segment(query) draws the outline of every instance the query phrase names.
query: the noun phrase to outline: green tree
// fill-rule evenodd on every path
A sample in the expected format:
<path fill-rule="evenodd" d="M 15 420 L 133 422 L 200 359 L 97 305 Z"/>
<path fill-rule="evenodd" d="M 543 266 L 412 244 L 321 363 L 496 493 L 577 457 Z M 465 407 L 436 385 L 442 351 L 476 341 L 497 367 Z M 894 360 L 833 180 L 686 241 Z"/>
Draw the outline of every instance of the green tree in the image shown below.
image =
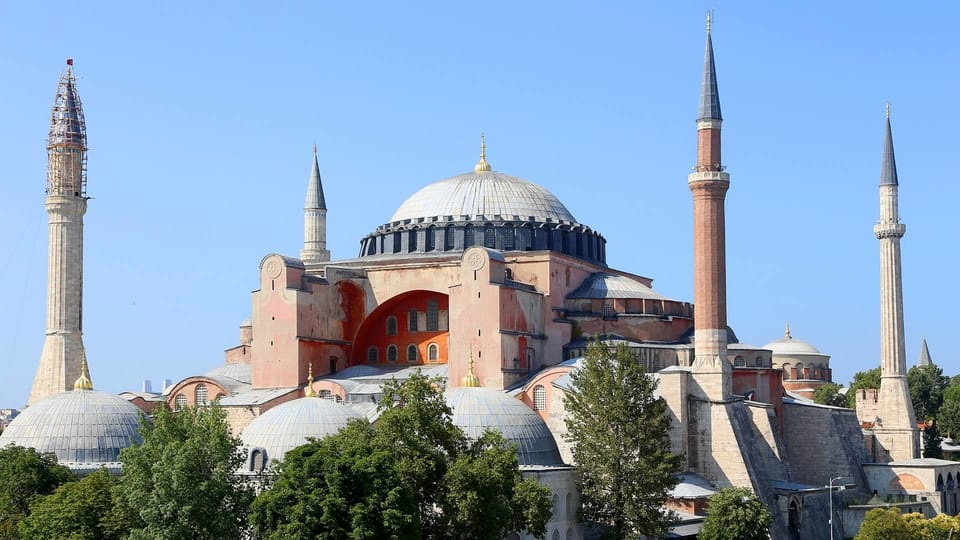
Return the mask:
<path fill-rule="evenodd" d="M 948 394 L 938 413 L 937 421 L 941 430 L 951 437 L 955 439 L 960 436 L 960 397 L 954 397 L 948 390 Z"/>
<path fill-rule="evenodd" d="M 840 393 L 842 386 L 834 383 L 827 383 L 816 388 L 813 395 L 814 402 L 825 405 L 840 407 L 847 407 L 848 403 L 847 396 Z"/>
<path fill-rule="evenodd" d="M 232 436 L 223 410 L 215 404 L 209 407 L 187 408 L 174 413 L 165 407 L 157 408 L 153 423 L 143 420 L 139 428 L 144 443 L 123 449 L 120 456 L 124 472 L 116 491 L 118 511 L 132 520 L 130 539 L 163 538 L 219 539 L 240 537 L 253 493 L 233 474 L 245 460 L 237 439 Z"/>
<path fill-rule="evenodd" d="M 521 478 L 516 448 L 499 434 L 489 431 L 472 443 L 452 421 L 450 409 L 434 381 L 418 374 L 404 382 L 387 384 L 381 402 L 381 415 L 375 425 L 356 420 L 336 434 L 292 449 L 277 467 L 272 485 L 258 496 L 251 507 L 250 523 L 256 536 L 266 540 L 292 538 L 368 539 L 383 538 L 425 538 L 502 539 L 509 531 L 525 529 L 537 536 L 545 534 L 551 506 L 549 489 L 534 480 Z"/>
<path fill-rule="evenodd" d="M 859 531 L 853 540 L 914 540 L 912 528 L 903 517 L 897 508 L 877 508 L 867 512 L 862 523 Z"/>
<path fill-rule="evenodd" d="M 707 514 L 698 538 L 702 540 L 768 540 L 772 517 L 767 507 L 751 490 L 741 487 L 728 487 L 719 490 L 709 498 Z"/>
<path fill-rule="evenodd" d="M 112 490 L 117 483 L 117 479 L 105 469 L 101 469 L 75 482 L 69 482 L 58 487 L 52 494 L 36 499 L 32 505 L 30 515 L 19 523 L 18 527 L 21 538 L 68 538 L 72 540 L 111 540 L 121 538 L 123 531 L 114 530 L 109 516 L 113 507 Z"/>
<path fill-rule="evenodd" d="M 669 438 L 670 421 L 666 414 L 667 405 L 663 399 L 656 396 L 657 381 L 648 375 L 631 350 L 622 344 L 613 351 L 595 340 L 589 345 L 581 368 L 571 373 L 571 389 L 565 394 L 566 420 L 569 440 L 574 443 L 574 455 L 578 468 L 583 518 L 600 526 L 606 537 L 615 539 L 632 538 L 638 535 L 656 536 L 664 534 L 675 518 L 675 514 L 663 510 L 663 504 L 677 481 L 676 473 L 680 471 L 683 460 L 682 456 L 672 454 Z"/>
<path fill-rule="evenodd" d="M 924 443 L 923 454 L 923 458 L 933 458 L 942 459 L 943 455 L 941 447 L 942 437 L 939 432 L 938 421 L 932 420 L 927 422 L 925 429 L 923 431 L 923 445 Z"/>
<path fill-rule="evenodd" d="M 40 453 L 33 449 L 10 445 L 0 449 L 0 538 L 18 538 L 17 528 L 19 522 L 30 514 L 30 506 L 33 501 L 40 497 L 51 493 L 62 484 L 76 480 L 73 474 L 65 467 L 59 464 L 53 453 Z"/>
<path fill-rule="evenodd" d="M 910 392 L 917 419 L 921 421 L 935 418 L 943 402 L 945 392 L 950 383 L 950 378 L 943 375 L 942 369 L 934 364 L 923 366 L 913 366 L 908 370 L 907 377 Z"/>
<path fill-rule="evenodd" d="M 864 389 L 879 389 L 881 376 L 881 368 L 877 367 L 870 370 L 855 373 L 854 377 L 848 388 L 847 394 L 847 407 L 856 409 L 856 398 L 857 390 Z"/>

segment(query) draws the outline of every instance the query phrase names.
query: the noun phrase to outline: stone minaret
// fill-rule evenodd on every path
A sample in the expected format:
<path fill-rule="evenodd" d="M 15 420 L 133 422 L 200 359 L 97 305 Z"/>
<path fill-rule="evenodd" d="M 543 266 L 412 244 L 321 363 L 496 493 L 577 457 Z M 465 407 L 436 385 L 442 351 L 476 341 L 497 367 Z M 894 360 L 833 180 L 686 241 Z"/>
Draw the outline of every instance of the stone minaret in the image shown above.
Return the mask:
<path fill-rule="evenodd" d="M 933 364 L 925 338 L 922 339 L 921 351 L 916 365 L 919 367 L 924 367 L 929 366 Z"/>
<path fill-rule="evenodd" d="M 907 380 L 901 269 L 900 240 L 905 233 L 905 225 L 900 223 L 898 213 L 898 182 L 888 104 L 887 109 L 886 129 L 879 189 L 880 195 L 880 220 L 874 227 L 874 232 L 880 243 L 881 382 L 877 405 L 878 409 L 874 433 L 876 440 L 875 457 L 878 462 L 905 460 L 919 457 L 919 434 Z"/>
<path fill-rule="evenodd" d="M 694 277 L 695 327 L 694 394 L 702 398 L 718 401 L 730 397 L 732 389 L 731 367 L 727 359 L 726 289 L 725 274 L 725 226 L 724 201 L 729 185 L 729 175 L 723 169 L 721 157 L 721 126 L 722 122 L 711 35 L 711 20 L 708 14 L 706 45 L 697 129 L 698 133 L 698 153 L 695 171 L 689 175 L 688 182 L 694 201 Z"/>
<path fill-rule="evenodd" d="M 307 192 L 304 213 L 304 246 L 299 257 L 305 263 L 318 263 L 330 261 L 330 253 L 326 248 L 326 206 L 319 169 L 316 144 L 314 146 L 314 159 Z"/>
<path fill-rule="evenodd" d="M 50 395 L 69 390 L 82 373 L 82 365 L 85 354 L 82 337 L 83 241 L 83 217 L 87 208 L 86 183 L 86 138 L 84 117 L 72 70 L 72 60 L 68 60 L 67 70 L 60 78 L 51 116 L 51 125 L 48 141 L 48 163 L 46 197 L 46 209 L 49 215 L 48 286 L 46 318 L 46 335 L 37 371 L 27 405 L 34 404 Z"/>

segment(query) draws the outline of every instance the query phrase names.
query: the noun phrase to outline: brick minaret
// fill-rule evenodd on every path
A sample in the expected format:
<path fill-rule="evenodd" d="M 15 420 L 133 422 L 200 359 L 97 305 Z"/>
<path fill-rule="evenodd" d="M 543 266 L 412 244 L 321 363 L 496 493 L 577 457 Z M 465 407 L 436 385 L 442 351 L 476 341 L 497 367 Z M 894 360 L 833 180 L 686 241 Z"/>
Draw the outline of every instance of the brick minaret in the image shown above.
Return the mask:
<path fill-rule="evenodd" d="M 877 443 L 874 456 L 878 462 L 895 461 L 919 457 L 919 434 L 907 380 L 902 287 L 900 239 L 905 235 L 906 226 L 898 220 L 898 182 L 888 104 L 880 183 L 880 219 L 874 227 L 874 233 L 880 243 L 881 300 L 880 304 L 881 334 L 881 382 L 877 405 L 878 409 L 876 425 L 874 432 Z"/>
<path fill-rule="evenodd" d="M 48 159 L 46 208 L 49 216 L 48 287 L 46 322 L 46 335 L 37 371 L 27 405 L 35 404 L 46 397 L 72 388 L 73 384 L 81 375 L 81 366 L 85 353 L 82 338 L 83 240 L 83 218 L 87 207 L 86 184 L 86 140 L 84 116 L 72 71 L 72 60 L 68 60 L 67 70 L 60 78 L 51 116 L 51 125 L 48 141 Z"/>
<path fill-rule="evenodd" d="M 326 206 L 319 169 L 316 144 L 314 146 L 314 159 L 308 187 L 304 211 L 304 245 L 300 255 L 301 260 L 306 263 L 315 263 L 326 262 L 330 260 L 330 253 L 326 248 Z"/>
<path fill-rule="evenodd" d="M 731 368 L 727 358 L 726 288 L 725 277 L 725 232 L 724 199 L 729 186 L 729 175 L 724 170 L 721 159 L 721 126 L 722 122 L 711 35 L 711 20 L 708 14 L 706 45 L 697 129 L 698 133 L 698 154 L 695 172 L 689 175 L 688 184 L 693 196 L 694 208 L 694 290 L 695 312 L 695 359 L 693 367 L 696 396 L 712 400 L 724 400 L 731 395 Z"/>

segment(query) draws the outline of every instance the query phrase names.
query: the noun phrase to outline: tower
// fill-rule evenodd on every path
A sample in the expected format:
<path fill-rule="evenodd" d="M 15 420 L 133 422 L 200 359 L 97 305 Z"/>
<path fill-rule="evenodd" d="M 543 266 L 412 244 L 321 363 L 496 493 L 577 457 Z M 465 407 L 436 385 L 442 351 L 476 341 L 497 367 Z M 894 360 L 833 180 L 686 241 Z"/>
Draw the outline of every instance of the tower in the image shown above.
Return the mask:
<path fill-rule="evenodd" d="M 874 227 L 874 233 L 880 243 L 880 262 L 881 382 L 877 405 L 878 409 L 876 426 L 874 432 L 877 443 L 875 459 L 879 462 L 895 461 L 919 457 L 919 435 L 907 381 L 902 288 L 900 239 L 905 235 L 906 226 L 899 221 L 898 208 L 898 179 L 895 161 L 889 107 L 888 103 L 886 110 L 886 128 L 882 159 L 879 190 L 880 196 L 880 219 Z"/>
<path fill-rule="evenodd" d="M 694 246 L 695 358 L 693 366 L 695 394 L 703 398 L 720 401 L 730 397 L 732 389 L 731 367 L 727 359 L 726 283 L 725 278 L 725 226 L 724 201 L 729 185 L 729 174 L 724 171 L 721 158 L 721 126 L 722 122 L 711 34 L 711 18 L 708 13 L 705 56 L 697 121 L 698 143 L 697 163 L 694 172 L 688 176 L 688 185 L 692 193 L 694 208 Z"/>
<path fill-rule="evenodd" d="M 916 364 L 916 366 L 920 367 L 924 367 L 929 366 L 933 364 L 925 338 L 923 338 L 922 342 L 920 355 Z"/>
<path fill-rule="evenodd" d="M 304 245 L 300 255 L 301 260 L 306 264 L 330 261 L 330 253 L 326 248 L 326 206 L 319 169 L 316 144 L 314 146 L 314 157 L 312 169 L 308 185 L 304 211 Z"/>
<path fill-rule="evenodd" d="M 27 405 L 34 404 L 48 396 L 70 389 L 73 382 L 81 376 L 82 364 L 85 354 L 82 337 L 83 239 L 83 217 L 87 208 L 86 183 L 86 138 L 84 117 L 72 70 L 72 59 L 67 61 L 67 70 L 60 78 L 53 107 L 47 148 L 48 158 L 46 197 L 45 203 L 49 218 L 47 308 L 46 313 L 46 335 L 37 371 Z"/>

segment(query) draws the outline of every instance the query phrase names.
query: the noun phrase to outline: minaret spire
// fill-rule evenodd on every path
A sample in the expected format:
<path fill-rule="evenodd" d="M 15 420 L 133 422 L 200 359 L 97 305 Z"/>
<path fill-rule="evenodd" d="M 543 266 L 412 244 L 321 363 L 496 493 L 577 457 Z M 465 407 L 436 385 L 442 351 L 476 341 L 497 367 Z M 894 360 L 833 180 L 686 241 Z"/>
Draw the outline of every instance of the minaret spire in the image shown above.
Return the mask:
<path fill-rule="evenodd" d="M 313 148 L 314 157 L 307 192 L 304 210 L 304 247 L 301 251 L 301 260 L 306 263 L 315 263 L 326 262 L 330 260 L 330 253 L 326 248 L 326 207 L 319 167 L 316 143 Z"/>
<path fill-rule="evenodd" d="M 900 242 L 905 233 L 906 227 L 898 218 L 898 185 L 888 104 L 886 110 L 886 128 L 880 175 L 880 219 L 874 227 L 874 233 L 880 243 L 880 256 L 881 382 L 877 406 L 878 421 L 874 433 L 877 442 L 875 459 L 879 462 L 902 460 L 919 457 L 919 434 L 907 380 Z"/>
<path fill-rule="evenodd" d="M 68 59 L 66 72 L 60 77 L 51 116 L 51 125 L 47 143 L 48 159 L 45 204 L 49 217 L 47 306 L 46 319 L 46 335 L 37 371 L 27 405 L 32 405 L 50 395 L 68 390 L 81 375 L 85 353 L 82 338 L 83 239 L 83 217 L 87 209 L 86 156 L 87 147 L 84 114 L 72 71 L 73 59 Z"/>
<path fill-rule="evenodd" d="M 920 355 L 917 364 L 917 366 L 923 367 L 928 366 L 933 364 L 925 338 L 923 338 L 922 342 Z"/>
<path fill-rule="evenodd" d="M 732 392 L 731 366 L 727 358 L 726 278 L 725 271 L 725 226 L 724 203 L 729 184 L 729 174 L 724 171 L 721 156 L 721 128 L 722 122 L 711 33 L 712 29 L 711 17 L 708 12 L 705 56 L 697 122 L 698 148 L 695 172 L 688 176 L 688 185 L 693 195 L 694 209 L 694 295 L 695 309 L 694 326 L 695 356 L 693 368 L 695 386 L 694 391 L 699 397 L 713 401 L 721 401 L 729 398 Z"/>

